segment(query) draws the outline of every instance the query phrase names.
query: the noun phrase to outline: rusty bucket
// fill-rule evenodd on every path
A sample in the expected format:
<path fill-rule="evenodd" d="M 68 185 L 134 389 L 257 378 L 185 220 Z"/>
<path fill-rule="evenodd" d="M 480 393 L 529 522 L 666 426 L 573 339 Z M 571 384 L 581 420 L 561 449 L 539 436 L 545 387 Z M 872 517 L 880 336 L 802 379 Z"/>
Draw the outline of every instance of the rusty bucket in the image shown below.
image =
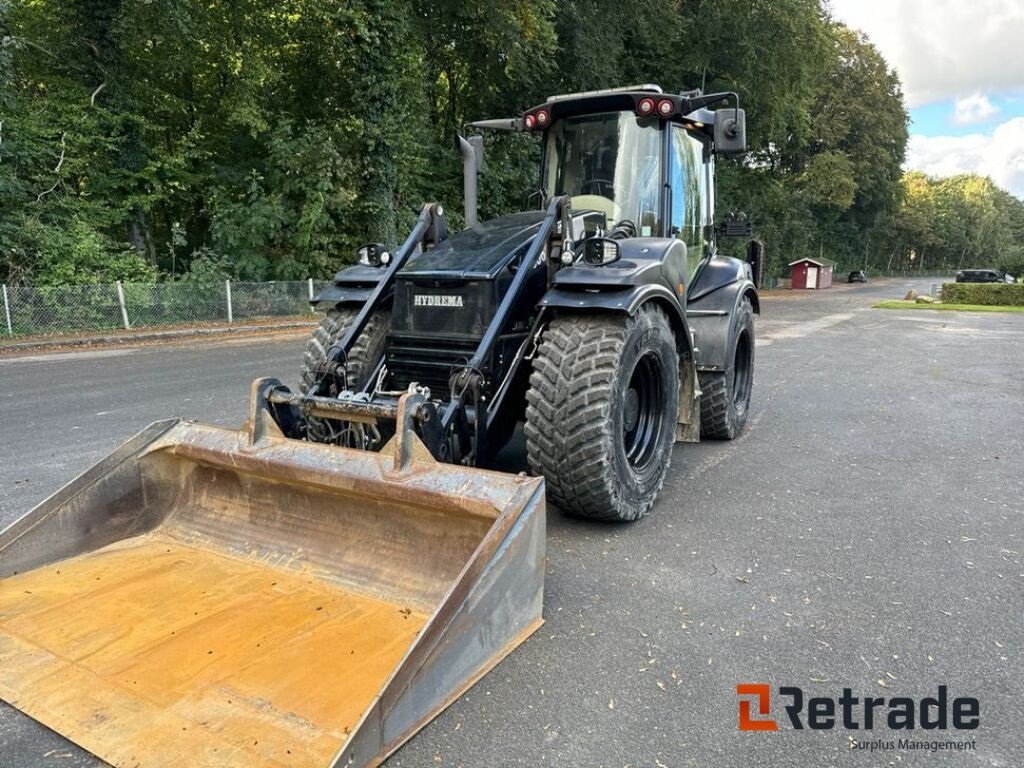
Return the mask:
<path fill-rule="evenodd" d="M 237 431 L 177 420 L 154 423 L 0 534 L 0 698 L 115 766 L 376 766 L 541 625 L 546 515 L 542 480 L 433 462 L 413 434 L 401 431 L 384 453 L 377 454 L 283 438 L 255 394 L 247 428 Z"/>

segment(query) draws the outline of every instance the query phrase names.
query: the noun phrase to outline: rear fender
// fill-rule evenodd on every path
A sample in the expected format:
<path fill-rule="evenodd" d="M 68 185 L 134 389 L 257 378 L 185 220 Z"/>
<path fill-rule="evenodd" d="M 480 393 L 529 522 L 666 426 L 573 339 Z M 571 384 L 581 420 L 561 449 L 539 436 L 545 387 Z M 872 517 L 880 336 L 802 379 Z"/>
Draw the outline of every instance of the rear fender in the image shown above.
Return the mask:
<path fill-rule="evenodd" d="M 686 311 L 688 323 L 694 334 L 696 363 L 698 371 L 724 371 L 728 365 L 728 346 L 735 318 L 741 302 L 749 298 L 755 313 L 760 314 L 759 298 L 753 282 L 749 264 L 738 259 L 718 256 L 711 260 L 702 271 L 692 288 Z"/>

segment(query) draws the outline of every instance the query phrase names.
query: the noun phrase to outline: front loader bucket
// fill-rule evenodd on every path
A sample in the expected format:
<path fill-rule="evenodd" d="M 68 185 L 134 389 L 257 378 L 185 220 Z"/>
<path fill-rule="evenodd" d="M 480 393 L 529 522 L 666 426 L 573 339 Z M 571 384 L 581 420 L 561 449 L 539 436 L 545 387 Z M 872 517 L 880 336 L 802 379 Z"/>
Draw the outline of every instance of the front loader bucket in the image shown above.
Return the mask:
<path fill-rule="evenodd" d="M 544 490 L 541 480 L 436 463 L 423 454 L 414 435 L 401 430 L 388 455 L 285 439 L 272 425 L 256 382 L 248 430 L 237 431 L 175 420 L 153 424 L 0 534 L 0 697 L 115 766 L 376 766 L 540 626 L 544 567 Z"/>

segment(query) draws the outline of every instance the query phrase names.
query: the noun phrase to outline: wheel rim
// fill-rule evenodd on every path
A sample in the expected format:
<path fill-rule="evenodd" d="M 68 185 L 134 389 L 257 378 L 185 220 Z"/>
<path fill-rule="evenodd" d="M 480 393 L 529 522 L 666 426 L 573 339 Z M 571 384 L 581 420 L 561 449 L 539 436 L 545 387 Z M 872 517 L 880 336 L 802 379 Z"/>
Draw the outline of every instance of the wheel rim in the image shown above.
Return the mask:
<path fill-rule="evenodd" d="M 733 401 L 738 415 L 742 415 L 746 410 L 750 397 L 752 382 L 752 372 L 753 366 L 752 355 L 753 351 L 748 330 L 743 330 L 737 341 L 734 366 Z"/>
<path fill-rule="evenodd" d="M 652 352 L 648 352 L 638 360 L 631 375 L 628 388 L 624 398 L 622 434 L 623 446 L 627 460 L 633 469 L 639 471 L 645 470 L 657 452 L 664 421 L 664 401 L 662 385 L 663 378 L 659 358 Z"/>

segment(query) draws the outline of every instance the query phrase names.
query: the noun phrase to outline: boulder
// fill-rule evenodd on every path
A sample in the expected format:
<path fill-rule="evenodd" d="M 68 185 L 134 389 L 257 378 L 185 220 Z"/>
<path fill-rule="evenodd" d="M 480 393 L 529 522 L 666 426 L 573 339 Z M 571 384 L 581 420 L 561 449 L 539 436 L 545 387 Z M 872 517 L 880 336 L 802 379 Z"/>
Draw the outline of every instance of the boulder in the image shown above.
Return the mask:
<path fill-rule="evenodd" d="M 915 290 L 911 289 L 907 293 L 904 297 L 904 300 L 909 301 L 913 301 L 917 299 L 918 295 Z"/>

